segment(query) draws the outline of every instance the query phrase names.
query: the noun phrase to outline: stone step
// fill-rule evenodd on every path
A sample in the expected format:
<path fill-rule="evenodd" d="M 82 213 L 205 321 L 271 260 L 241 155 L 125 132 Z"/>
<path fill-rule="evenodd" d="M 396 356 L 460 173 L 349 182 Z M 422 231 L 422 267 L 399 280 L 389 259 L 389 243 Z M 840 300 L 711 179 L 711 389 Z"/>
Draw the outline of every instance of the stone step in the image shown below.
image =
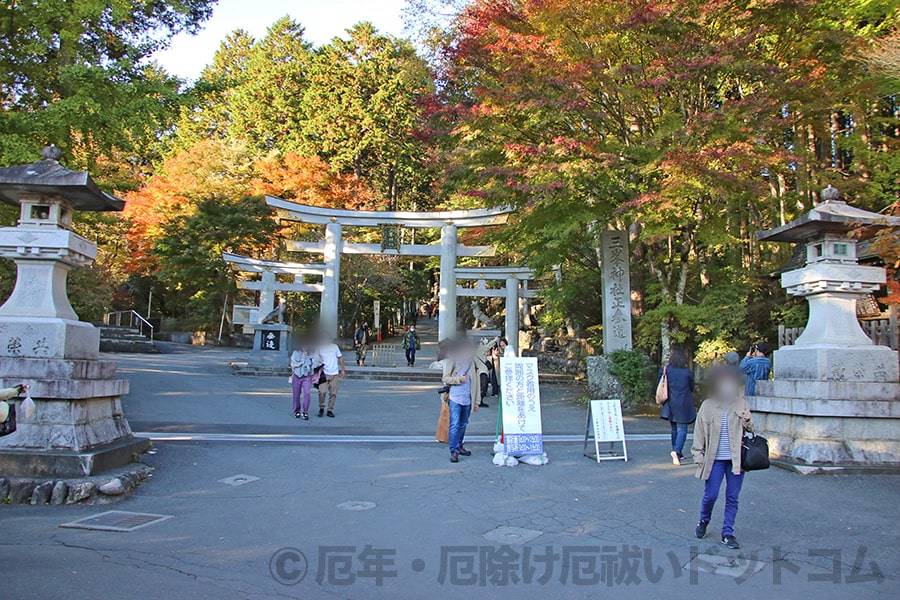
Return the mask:
<path fill-rule="evenodd" d="M 108 339 L 127 339 L 137 337 L 143 338 L 146 337 L 141 335 L 139 330 L 135 328 L 100 326 L 99 329 L 101 337 Z"/>
<path fill-rule="evenodd" d="M 103 325 L 98 327 L 100 334 L 100 349 L 102 352 L 121 353 L 160 353 L 160 350 L 153 341 L 142 335 L 138 329 L 129 327 L 111 326 Z"/>
<path fill-rule="evenodd" d="M 143 337 L 139 337 L 134 339 L 127 339 L 121 338 L 117 339 L 101 338 L 100 343 L 100 351 L 111 353 L 160 353 L 161 351 L 154 342 Z"/>

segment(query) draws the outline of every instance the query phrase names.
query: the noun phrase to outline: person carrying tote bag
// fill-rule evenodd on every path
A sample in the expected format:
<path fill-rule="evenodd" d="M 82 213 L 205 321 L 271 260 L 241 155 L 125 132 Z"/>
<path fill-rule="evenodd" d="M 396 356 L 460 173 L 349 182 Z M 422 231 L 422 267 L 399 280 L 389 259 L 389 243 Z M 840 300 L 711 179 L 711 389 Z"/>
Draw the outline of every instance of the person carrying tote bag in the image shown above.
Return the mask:
<path fill-rule="evenodd" d="M 717 367 L 710 375 L 712 396 L 703 402 L 698 413 L 694 431 L 692 450 L 694 461 L 697 465 L 697 477 L 704 481 L 704 492 L 701 504 L 700 518 L 695 530 L 696 537 L 704 539 L 723 479 L 726 485 L 726 495 L 721 542 L 730 549 L 740 549 L 734 534 L 734 527 L 738 509 L 738 502 L 744 478 L 741 454 L 742 437 L 745 431 L 753 432 L 752 418 L 741 391 L 743 376 L 738 369 L 731 367 Z"/>
<path fill-rule="evenodd" d="M 684 350 L 677 348 L 672 351 L 668 364 L 661 369 L 659 385 L 666 388 L 666 399 L 663 403 L 660 418 L 669 421 L 671 426 L 671 450 L 670 455 L 674 466 L 680 466 L 684 460 L 683 449 L 686 442 L 689 425 L 695 421 L 696 413 L 693 394 L 695 387 L 693 374 L 689 367 L 687 355 Z"/>

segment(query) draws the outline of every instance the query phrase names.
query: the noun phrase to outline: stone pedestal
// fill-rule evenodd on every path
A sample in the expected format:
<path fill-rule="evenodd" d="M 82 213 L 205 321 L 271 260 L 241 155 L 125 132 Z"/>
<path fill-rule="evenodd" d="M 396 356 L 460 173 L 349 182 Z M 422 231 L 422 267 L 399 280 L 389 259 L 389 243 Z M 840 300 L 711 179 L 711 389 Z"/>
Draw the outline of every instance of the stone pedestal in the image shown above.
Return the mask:
<path fill-rule="evenodd" d="M 110 361 L 25 358 L 0 359 L 0 387 L 10 387 L 19 383 L 27 383 L 36 405 L 36 412 L 29 420 L 19 411 L 16 433 L 0 438 L 0 473 L 9 476 L 48 477 L 81 477 L 95 474 L 133 462 L 134 454 L 141 454 L 149 445 L 149 439 L 134 437 L 121 408 L 120 397 L 129 391 L 129 382 L 115 378 L 116 364 Z"/>
<path fill-rule="evenodd" d="M 291 339 L 291 327 L 283 324 L 255 324 L 254 345 L 248 360 L 249 368 L 288 368 L 289 362 Z"/>
<path fill-rule="evenodd" d="M 757 396 L 747 398 L 758 429 L 769 439 L 772 456 L 803 465 L 845 466 L 900 466 L 900 365 L 897 352 L 883 346 L 873 346 L 867 337 L 868 346 L 798 345 L 785 347 L 773 353 L 776 380 L 757 382 Z"/>

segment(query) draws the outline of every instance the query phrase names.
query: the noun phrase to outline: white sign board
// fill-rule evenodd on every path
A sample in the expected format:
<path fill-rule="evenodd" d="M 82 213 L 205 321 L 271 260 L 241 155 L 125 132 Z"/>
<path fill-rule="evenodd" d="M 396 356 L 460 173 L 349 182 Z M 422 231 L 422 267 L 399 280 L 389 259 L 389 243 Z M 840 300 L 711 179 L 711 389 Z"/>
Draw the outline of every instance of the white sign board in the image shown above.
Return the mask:
<path fill-rule="evenodd" d="M 589 419 L 593 427 L 595 452 L 597 462 L 604 460 L 617 460 L 621 459 L 627 461 L 627 451 L 625 443 L 625 434 L 620 400 L 614 399 L 612 400 L 594 400 L 590 402 Z M 599 446 L 600 442 L 622 442 L 623 455 L 607 453 L 607 456 L 601 456 Z M 586 431 L 585 446 L 587 446 L 588 436 Z"/>
<path fill-rule="evenodd" d="M 541 413 L 537 358 L 533 357 L 505 357 L 500 359 L 500 374 L 504 452 L 514 456 L 543 454 Z"/>
<path fill-rule="evenodd" d="M 234 305 L 232 321 L 234 325 L 254 325 L 258 323 L 258 318 L 259 308 L 255 306 L 238 305 Z"/>
<path fill-rule="evenodd" d="M 381 304 L 380 300 L 374 300 L 374 315 L 373 326 L 375 331 L 380 330 L 381 316 Z"/>

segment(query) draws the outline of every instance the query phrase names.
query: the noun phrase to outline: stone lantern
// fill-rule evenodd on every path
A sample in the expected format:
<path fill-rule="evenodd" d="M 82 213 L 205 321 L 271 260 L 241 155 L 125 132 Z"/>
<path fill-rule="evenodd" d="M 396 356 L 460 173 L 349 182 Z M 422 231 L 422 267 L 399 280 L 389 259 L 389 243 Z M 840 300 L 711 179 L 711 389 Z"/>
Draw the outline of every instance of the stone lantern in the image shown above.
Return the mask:
<path fill-rule="evenodd" d="M 873 235 L 879 228 L 900 225 L 900 218 L 888 217 L 853 207 L 841 200 L 837 189 L 829 185 L 821 194 L 822 202 L 807 214 L 781 227 L 758 233 L 758 240 L 805 244 L 806 266 L 782 274 L 782 286 L 791 295 L 806 298 L 810 306 L 807 327 L 793 345 L 783 347 L 773 354 L 775 381 L 757 382 L 757 396 L 747 399 L 763 429 L 768 433 L 773 454 L 798 463 L 836 465 L 863 464 L 900 464 L 900 383 L 898 379 L 898 353 L 887 347 L 875 345 L 862 329 L 857 318 L 856 300 L 879 289 L 886 281 L 885 270 L 880 267 L 859 265 L 857 258 L 857 242 Z"/>
<path fill-rule="evenodd" d="M 59 164 L 60 151 L 54 145 L 43 150 L 43 160 L 27 165 L 0 169 L 0 199 L 21 209 L 17 227 L 0 227 L 0 256 L 12 259 L 18 268 L 15 289 L 0 310 L 0 388 L 26 382 L 38 408 L 30 419 L 20 418 L 16 432 L 0 439 L 0 472 L 5 475 L 74 477 L 92 474 L 131 462 L 133 453 L 147 448 L 147 440 L 134 438 L 121 409 L 120 397 L 128 392 L 128 381 L 115 379 L 116 363 L 99 360 L 99 332 L 91 324 L 79 321 L 67 297 L 66 276 L 72 268 L 90 265 L 96 258 L 97 246 L 72 230 L 72 217 L 75 210 L 102 211 L 122 211 L 124 202 L 101 191 L 85 172 L 73 172 Z"/>

